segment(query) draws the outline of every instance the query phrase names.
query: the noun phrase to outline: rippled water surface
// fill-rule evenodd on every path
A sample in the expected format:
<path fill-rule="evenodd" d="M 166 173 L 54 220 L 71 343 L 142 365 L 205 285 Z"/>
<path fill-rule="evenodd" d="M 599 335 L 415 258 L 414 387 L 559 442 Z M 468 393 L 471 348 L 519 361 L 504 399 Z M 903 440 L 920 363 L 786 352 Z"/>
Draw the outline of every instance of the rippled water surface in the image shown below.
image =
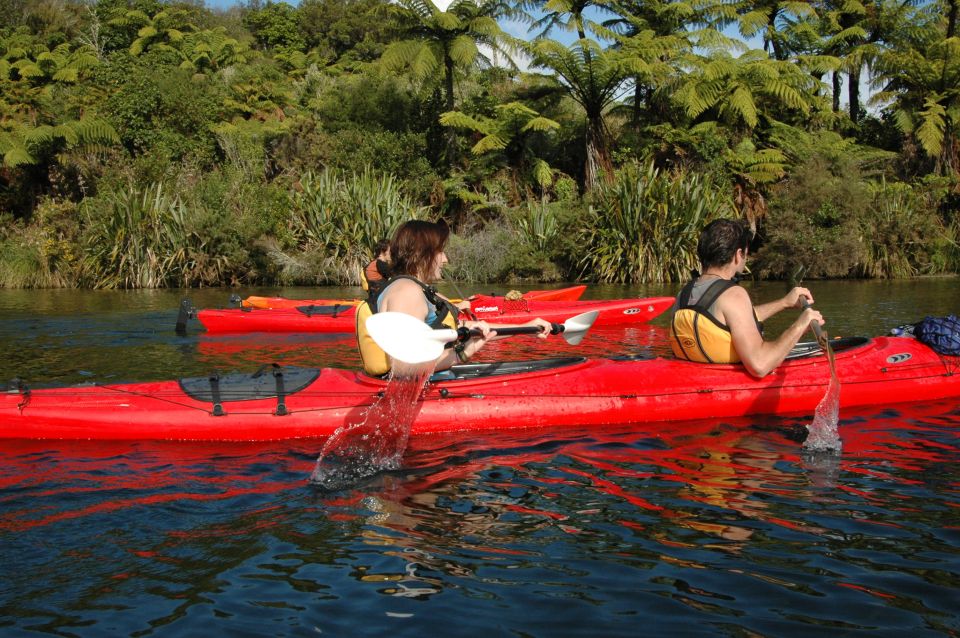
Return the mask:
<path fill-rule="evenodd" d="M 490 432 L 411 438 L 400 467 L 340 491 L 323 491 L 309 484 L 322 440 L 241 444 L 0 440 L 0 636 L 291 636 L 326 635 L 559 636 L 718 635 L 731 636 L 960 636 L 960 404 L 955 401 L 924 405 L 896 403 L 851 412 L 841 408 L 842 456 L 806 456 L 799 442 L 810 415 L 554 431 Z M 351 339 L 326 336 L 206 337 L 195 324 L 184 338 L 173 333 L 179 295 L 174 292 L 0 291 L 0 332 L 5 378 L 22 377 L 37 385 L 170 378 L 259 365 L 265 362 L 350 366 L 359 362 Z M 877 334 L 901 323 L 960 310 L 960 279 L 811 284 L 833 334 Z M 624 329 L 595 330 L 578 349 L 521 337 L 500 343 L 487 358 L 528 358 L 559 353 L 664 352 L 665 322 Z M 670 294 L 666 288 L 591 288 L 593 297 Z M 197 306 L 226 305 L 227 291 L 192 291 Z M 354 290 L 283 290 L 300 297 L 352 294 Z M 751 288 L 760 301 L 783 291 L 773 283 Z"/>

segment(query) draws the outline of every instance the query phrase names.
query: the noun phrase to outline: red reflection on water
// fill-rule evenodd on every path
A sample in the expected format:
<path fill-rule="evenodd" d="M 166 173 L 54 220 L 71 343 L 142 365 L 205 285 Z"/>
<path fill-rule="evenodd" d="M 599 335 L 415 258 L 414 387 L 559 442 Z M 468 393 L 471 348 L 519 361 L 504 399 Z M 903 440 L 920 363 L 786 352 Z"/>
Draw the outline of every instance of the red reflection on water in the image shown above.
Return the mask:
<path fill-rule="evenodd" d="M 384 525 L 402 531 L 401 538 L 385 542 L 406 544 L 444 531 L 422 524 L 424 517 L 435 516 L 438 498 L 470 499 L 478 481 L 488 490 L 508 490 L 517 483 L 512 475 L 480 479 L 481 473 L 508 468 L 517 476 L 536 477 L 522 482 L 524 489 L 536 491 L 533 500 L 491 499 L 488 493 L 474 495 L 485 511 L 457 519 L 461 532 L 493 543 L 502 513 L 511 512 L 550 525 L 570 517 L 562 505 L 547 507 L 565 488 L 582 488 L 615 498 L 680 525 L 732 541 L 744 541 L 753 533 L 743 524 L 698 516 L 698 503 L 734 513 L 739 520 L 751 519 L 818 534 L 818 528 L 783 516 L 764 496 L 839 502 L 841 493 L 867 503 L 883 501 L 887 508 L 912 508 L 912 503 L 896 504 L 897 494 L 875 493 L 857 484 L 856 476 L 904 486 L 922 482 L 924 471 L 957 461 L 957 436 L 960 420 L 955 403 L 899 406 L 898 411 L 868 414 L 841 423 L 844 454 L 819 470 L 802 457 L 800 444 L 776 432 L 794 430 L 800 423 L 795 419 L 700 421 L 650 426 L 615 426 L 585 430 L 460 433 L 414 437 L 402 462 L 407 468 L 358 487 L 322 497 L 326 507 L 365 510 L 362 500 L 372 495 L 382 504 Z M 19 531 L 115 510 L 180 501 L 217 501 L 250 494 L 273 494 L 305 487 L 322 440 L 254 443 L 98 442 L 9 440 L 0 451 L 0 503 L 5 507 L 0 530 Z M 263 474 L 289 472 L 293 478 L 278 480 Z M 331 517 L 355 518 L 350 512 L 330 511 Z M 79 501 L 59 496 L 90 494 Z M 559 465 L 554 474 L 542 470 Z"/>
<path fill-rule="evenodd" d="M 64 442 L 60 448 L 55 441 L 9 440 L 0 453 L 0 487 L 9 492 L 0 497 L 0 504 L 27 501 L 21 495 L 26 492 L 32 505 L 6 510 L 0 522 L 0 530 L 21 531 L 77 518 L 135 507 L 182 501 L 218 501 L 249 494 L 274 493 L 302 486 L 300 477 L 289 481 L 265 480 L 251 473 L 250 464 L 274 464 L 277 468 L 293 464 L 304 477 L 309 473 L 310 461 L 289 457 L 292 446 L 282 448 L 268 443 L 213 444 L 204 442 L 114 442 L 110 441 Z M 106 500 L 68 509 L 66 496 L 103 493 Z M 315 443 L 303 442 L 302 446 L 315 446 Z M 115 493 L 132 494 L 117 497 Z M 195 490 L 184 489 L 195 485 Z"/>

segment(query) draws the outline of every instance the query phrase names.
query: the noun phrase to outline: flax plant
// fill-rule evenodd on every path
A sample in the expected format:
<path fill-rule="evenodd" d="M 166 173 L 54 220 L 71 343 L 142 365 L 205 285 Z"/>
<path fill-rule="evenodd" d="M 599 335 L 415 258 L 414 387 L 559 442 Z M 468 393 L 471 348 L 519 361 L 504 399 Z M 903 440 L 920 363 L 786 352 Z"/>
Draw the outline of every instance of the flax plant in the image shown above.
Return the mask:
<path fill-rule="evenodd" d="M 403 194 L 398 180 L 392 175 L 379 173 L 368 167 L 359 173 L 347 173 L 332 169 L 317 173 L 308 172 L 299 179 L 299 188 L 292 196 L 293 205 L 291 223 L 291 230 L 299 248 L 306 251 L 318 251 L 339 263 L 338 272 L 331 273 L 331 278 L 338 283 L 359 283 L 359 269 L 370 259 L 372 248 L 378 240 L 391 237 L 400 224 L 411 219 L 423 219 L 427 210 L 415 204 Z"/>
<path fill-rule="evenodd" d="M 923 274 L 935 274 L 946 271 L 952 233 L 950 227 L 944 227 L 935 214 L 916 191 L 906 184 L 881 182 L 869 186 L 873 202 L 861 224 L 862 260 L 858 269 L 861 276 L 880 278 L 907 278 Z"/>
<path fill-rule="evenodd" d="M 691 269 L 698 267 L 696 248 L 698 236 L 704 225 L 715 218 L 733 216 L 734 210 L 730 195 L 699 175 L 683 172 L 663 172 L 652 165 L 642 168 L 635 164 L 628 164 L 620 171 L 615 182 L 601 188 L 595 193 L 588 222 L 577 240 L 584 253 L 579 263 L 584 279 L 612 283 L 680 282 L 689 278 Z"/>
<path fill-rule="evenodd" d="M 88 217 L 87 248 L 83 272 L 88 284 L 96 288 L 155 288 L 217 283 L 229 265 L 226 258 L 214 255 L 202 237 L 190 228 L 186 206 L 179 196 L 168 194 L 162 182 L 144 188 L 130 187 L 123 192 L 109 194 L 99 202 L 100 210 L 87 210 Z"/>

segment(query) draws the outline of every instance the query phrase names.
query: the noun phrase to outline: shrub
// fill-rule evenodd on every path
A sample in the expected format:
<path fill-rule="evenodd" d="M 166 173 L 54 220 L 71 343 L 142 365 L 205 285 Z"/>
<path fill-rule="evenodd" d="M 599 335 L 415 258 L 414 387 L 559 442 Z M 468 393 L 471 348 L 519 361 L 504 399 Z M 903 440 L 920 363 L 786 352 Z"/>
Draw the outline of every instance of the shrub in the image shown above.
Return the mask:
<path fill-rule="evenodd" d="M 328 265 L 316 270 L 317 282 L 324 281 L 341 284 L 359 284 L 359 269 L 371 258 L 370 250 L 378 240 L 391 236 L 403 221 L 422 218 L 426 215 L 426 209 L 416 205 L 404 195 L 397 180 L 391 174 L 380 174 L 368 167 L 359 173 L 349 173 L 330 169 L 316 174 L 309 172 L 300 177 L 298 191 L 293 194 L 290 227 L 292 239 L 305 254 L 317 253 L 326 256 L 319 262 Z M 333 264 L 334 273 L 330 271 L 329 264 Z M 289 268 L 285 268 L 285 272 L 294 272 Z M 309 270 L 304 268 L 300 276 Z"/>
<path fill-rule="evenodd" d="M 85 200 L 83 209 L 87 216 L 86 253 L 84 263 L 84 283 L 97 288 L 152 288 L 221 282 L 223 272 L 229 267 L 228 260 L 209 246 L 205 238 L 192 228 L 191 217 L 182 199 L 171 195 L 161 182 L 144 188 L 131 186 L 119 192 L 110 192 L 100 197 Z"/>
<path fill-rule="evenodd" d="M 884 181 L 870 186 L 871 205 L 861 222 L 863 242 L 863 261 L 858 270 L 857 274 L 869 277 L 892 278 L 905 278 L 920 274 L 934 274 L 942 272 L 947 268 L 946 257 L 949 247 L 943 227 L 939 224 L 935 210 L 927 204 L 922 195 L 905 183 L 888 183 Z"/>
<path fill-rule="evenodd" d="M 777 188 L 771 198 L 763 244 L 752 259 L 751 270 L 763 278 L 788 279 L 802 268 L 808 278 L 845 277 L 854 273 L 863 259 L 863 245 L 861 239 L 861 224 L 870 200 L 869 192 L 856 165 L 841 164 L 814 156 L 797 168 L 790 177 Z"/>
<path fill-rule="evenodd" d="M 583 277 L 596 281 L 626 283 L 674 282 L 688 279 L 690 269 L 697 267 L 696 245 L 701 228 L 712 219 L 733 215 L 732 200 L 727 192 L 696 174 L 684 172 L 662 172 L 651 164 L 642 170 L 637 164 L 631 163 L 622 168 L 613 184 L 597 188 L 585 224 L 579 234 L 578 249 Z"/>
<path fill-rule="evenodd" d="M 451 237 L 447 251 L 450 261 L 445 274 L 453 280 L 475 282 L 494 282 L 518 280 L 535 277 L 539 280 L 556 280 L 560 275 L 554 265 L 541 254 L 531 248 L 517 228 L 504 218 L 487 222 L 484 226 L 463 227 Z"/>
<path fill-rule="evenodd" d="M 78 231 L 76 207 L 73 203 L 46 199 L 37 206 L 31 223 L 21 223 L 10 220 L 0 220 L 0 224 L 5 230 L 0 237 L 0 287 L 17 288 L 54 288 L 75 287 L 80 255 L 76 248 L 76 239 Z"/>

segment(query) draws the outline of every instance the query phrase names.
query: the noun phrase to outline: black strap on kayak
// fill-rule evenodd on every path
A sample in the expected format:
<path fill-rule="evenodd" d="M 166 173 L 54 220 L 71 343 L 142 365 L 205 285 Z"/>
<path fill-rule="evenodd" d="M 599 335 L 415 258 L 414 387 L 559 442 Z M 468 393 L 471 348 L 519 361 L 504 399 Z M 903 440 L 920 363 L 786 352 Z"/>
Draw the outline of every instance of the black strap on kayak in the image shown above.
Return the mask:
<path fill-rule="evenodd" d="M 220 392 L 220 378 L 219 373 L 214 373 L 208 377 L 210 385 L 213 405 L 213 410 L 212 415 L 217 417 L 227 415 L 223 408 Z"/>
<path fill-rule="evenodd" d="M 308 317 L 312 317 L 315 315 L 329 316 L 332 318 L 337 318 L 341 311 L 341 308 L 345 310 L 354 307 L 350 304 L 335 304 L 333 305 L 310 305 L 298 306 L 296 309 Z"/>
<path fill-rule="evenodd" d="M 273 367 L 272 371 L 275 381 L 275 387 L 277 399 L 277 406 L 274 412 L 274 416 L 285 416 L 289 414 L 285 402 L 286 392 L 284 382 L 284 377 L 283 368 L 276 363 L 262 365 L 250 378 L 257 378 L 262 376 L 267 367 Z"/>
<path fill-rule="evenodd" d="M 285 393 L 283 376 L 283 372 L 279 365 L 273 364 L 275 369 L 274 369 L 273 374 L 276 382 L 277 406 L 274 415 L 277 416 L 286 416 L 288 413 L 285 403 Z"/>

